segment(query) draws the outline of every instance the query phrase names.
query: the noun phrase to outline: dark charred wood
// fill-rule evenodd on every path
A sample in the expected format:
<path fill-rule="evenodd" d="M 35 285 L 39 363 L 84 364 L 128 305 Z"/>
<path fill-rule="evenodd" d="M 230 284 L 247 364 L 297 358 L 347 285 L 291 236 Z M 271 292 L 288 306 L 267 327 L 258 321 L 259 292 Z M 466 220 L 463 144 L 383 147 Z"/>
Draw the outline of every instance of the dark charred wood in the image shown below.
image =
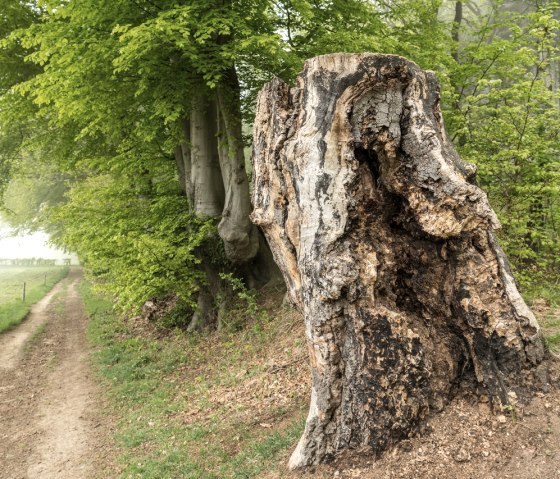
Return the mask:
<path fill-rule="evenodd" d="M 312 369 L 311 406 L 304 434 L 289 463 L 292 468 L 325 462 L 345 450 L 365 447 L 377 454 L 416 432 L 429 413 L 442 410 L 461 384 L 471 384 L 474 392 L 489 397 L 495 408 L 529 398 L 537 383 L 541 385 L 546 354 L 543 338 L 535 318 L 518 293 L 504 255 L 494 236 L 500 224 L 474 179 L 476 169 L 460 159 L 446 135 L 439 106 L 439 91 L 435 75 L 398 56 L 338 54 L 309 59 L 294 89 L 276 79 L 262 89 L 258 103 L 253 146 L 254 183 L 252 220 L 263 229 L 286 282 L 290 300 L 304 315 Z"/>

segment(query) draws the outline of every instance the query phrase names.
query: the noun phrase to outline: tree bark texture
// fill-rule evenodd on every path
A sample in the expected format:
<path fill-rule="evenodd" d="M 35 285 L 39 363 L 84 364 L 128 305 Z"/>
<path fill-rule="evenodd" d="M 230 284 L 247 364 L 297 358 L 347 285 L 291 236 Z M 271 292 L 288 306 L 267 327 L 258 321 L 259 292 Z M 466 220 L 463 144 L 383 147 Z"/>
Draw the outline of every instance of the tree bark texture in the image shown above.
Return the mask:
<path fill-rule="evenodd" d="M 527 397 L 534 385 L 546 382 L 545 347 L 538 324 L 519 294 L 493 230 L 500 226 L 484 192 L 474 182 L 475 167 L 461 161 L 446 135 L 439 104 L 439 91 L 435 75 L 400 57 L 374 54 L 335 54 L 309 59 L 294 89 L 276 79 L 265 86 L 259 95 L 253 145 L 254 183 L 252 220 L 263 229 L 286 281 L 291 301 L 304 314 L 312 371 L 311 404 L 305 431 L 289 462 L 292 468 L 325 462 L 347 449 L 369 448 L 376 454 L 414 433 L 431 411 L 441 411 L 463 382 L 471 384 L 475 393 L 489 397 L 495 407 Z"/>

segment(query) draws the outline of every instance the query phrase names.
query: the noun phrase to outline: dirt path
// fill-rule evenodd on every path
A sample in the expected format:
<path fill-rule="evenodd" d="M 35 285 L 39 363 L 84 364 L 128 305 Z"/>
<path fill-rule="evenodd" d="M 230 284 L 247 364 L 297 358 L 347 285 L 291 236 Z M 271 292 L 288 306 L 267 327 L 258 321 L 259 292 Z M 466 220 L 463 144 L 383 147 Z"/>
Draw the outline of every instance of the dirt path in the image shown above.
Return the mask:
<path fill-rule="evenodd" d="M 0 478 L 82 479 L 95 476 L 100 464 L 102 451 L 107 441 L 107 430 L 99 416 L 99 392 L 90 372 L 85 331 L 87 323 L 81 300 L 76 290 L 82 271 L 76 268 L 42 301 L 35 306 L 30 316 L 18 329 L 0 338 L 0 433 Z"/>
<path fill-rule="evenodd" d="M 0 368 L 9 370 L 14 368 L 18 361 L 18 357 L 22 351 L 23 346 L 26 341 L 47 319 L 45 312 L 47 308 L 55 296 L 63 290 L 65 282 L 63 281 L 57 284 L 46 296 L 32 307 L 29 316 L 20 326 L 13 330 L 7 332 L 0 336 Z"/>

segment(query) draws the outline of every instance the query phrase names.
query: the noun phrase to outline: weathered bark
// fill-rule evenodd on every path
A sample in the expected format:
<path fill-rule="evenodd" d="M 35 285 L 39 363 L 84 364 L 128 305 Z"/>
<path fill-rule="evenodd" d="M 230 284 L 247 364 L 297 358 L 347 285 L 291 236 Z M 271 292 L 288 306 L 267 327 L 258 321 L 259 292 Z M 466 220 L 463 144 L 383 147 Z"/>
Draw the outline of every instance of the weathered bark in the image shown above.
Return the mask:
<path fill-rule="evenodd" d="M 440 411 L 457 391 L 458 385 L 470 382 L 475 393 L 487 396 L 495 406 L 526 398 L 535 384 L 546 381 L 544 342 L 536 320 L 521 298 L 493 231 L 499 224 L 482 191 L 474 183 L 475 167 L 462 162 L 446 137 L 439 105 L 439 93 L 435 75 L 398 56 L 338 54 L 309 59 L 294 89 L 276 79 L 263 88 L 258 101 L 253 150 L 254 174 L 253 221 L 263 229 L 286 281 L 291 300 L 304 314 L 312 369 L 311 405 L 304 433 L 289 463 L 292 468 L 324 462 L 346 449 L 369 448 L 376 454 L 414 433 L 431 411 Z"/>

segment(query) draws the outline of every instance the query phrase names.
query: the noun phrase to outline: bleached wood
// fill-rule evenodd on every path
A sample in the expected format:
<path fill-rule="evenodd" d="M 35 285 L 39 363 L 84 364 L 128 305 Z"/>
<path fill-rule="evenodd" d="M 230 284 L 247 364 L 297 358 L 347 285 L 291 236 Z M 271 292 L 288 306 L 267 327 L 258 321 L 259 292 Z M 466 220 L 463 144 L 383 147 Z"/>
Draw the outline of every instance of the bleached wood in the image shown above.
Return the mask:
<path fill-rule="evenodd" d="M 311 405 L 304 433 L 289 463 L 292 469 L 329 460 L 346 449 L 368 449 L 376 454 L 414 433 L 430 412 L 441 410 L 463 383 L 478 394 L 488 396 L 495 406 L 528 397 L 533 387 L 546 382 L 544 341 L 534 317 L 519 294 L 493 231 L 500 225 L 483 192 L 474 181 L 475 167 L 462 162 L 447 138 L 439 106 L 439 89 L 434 75 L 401 57 L 375 54 L 333 54 L 308 60 L 294 89 L 276 79 L 264 87 L 259 96 L 255 124 L 253 154 L 254 183 L 252 220 L 263 229 L 287 284 L 290 300 L 304 314 L 312 371 Z"/>

